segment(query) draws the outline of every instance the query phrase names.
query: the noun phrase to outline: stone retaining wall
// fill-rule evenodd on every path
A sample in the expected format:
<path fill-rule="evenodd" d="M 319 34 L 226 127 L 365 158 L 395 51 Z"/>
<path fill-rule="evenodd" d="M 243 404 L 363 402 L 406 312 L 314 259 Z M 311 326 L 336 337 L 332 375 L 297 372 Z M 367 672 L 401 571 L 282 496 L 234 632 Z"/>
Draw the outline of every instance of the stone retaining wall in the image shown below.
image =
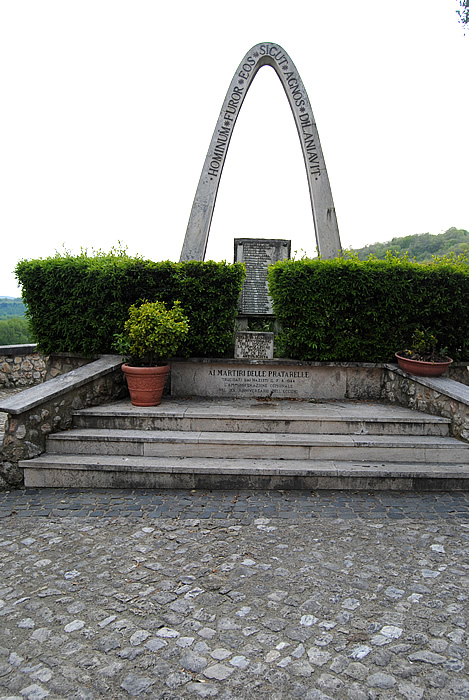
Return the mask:
<path fill-rule="evenodd" d="M 401 405 L 422 412 L 451 419 L 451 435 L 469 443 L 469 391 L 467 379 L 467 367 L 465 373 L 460 373 L 465 381 L 464 383 L 458 383 L 453 379 L 444 377 L 438 378 L 412 377 L 393 365 L 387 365 L 384 372 L 382 397 L 387 401 Z"/>
<path fill-rule="evenodd" d="M 467 363 L 458 362 L 460 363 L 454 363 L 450 366 L 447 374 L 449 378 L 469 386 L 469 367 Z"/>
<path fill-rule="evenodd" d="M 7 388 L 18 388 L 32 386 L 43 382 L 46 374 L 46 362 L 44 357 L 41 353 L 37 352 L 34 344 L 21 345 L 0 346 L 0 387 Z"/>
<path fill-rule="evenodd" d="M 66 353 L 57 353 L 49 355 L 46 359 L 46 370 L 44 382 L 56 377 L 67 373 L 85 365 L 97 359 L 100 356 L 86 357 L 80 354 Z"/>
<path fill-rule="evenodd" d="M 36 385 L 53 378 L 71 371 L 91 362 L 99 356 L 87 357 L 71 353 L 59 353 L 46 356 L 36 350 L 36 344 L 24 344 L 22 345 L 0 346 L 0 388 L 24 388 Z"/>
<path fill-rule="evenodd" d="M 121 368 L 121 356 L 101 356 L 98 360 L 70 372 L 56 377 L 38 386 L 31 387 L 12 397 L 0 402 L 0 410 L 8 414 L 0 460 L 0 489 L 22 486 L 23 480 L 22 470 L 18 468 L 18 460 L 31 458 L 44 452 L 46 438 L 49 433 L 65 430 L 71 427 L 73 411 L 83 408 L 100 404 L 123 397 L 127 392 Z"/>

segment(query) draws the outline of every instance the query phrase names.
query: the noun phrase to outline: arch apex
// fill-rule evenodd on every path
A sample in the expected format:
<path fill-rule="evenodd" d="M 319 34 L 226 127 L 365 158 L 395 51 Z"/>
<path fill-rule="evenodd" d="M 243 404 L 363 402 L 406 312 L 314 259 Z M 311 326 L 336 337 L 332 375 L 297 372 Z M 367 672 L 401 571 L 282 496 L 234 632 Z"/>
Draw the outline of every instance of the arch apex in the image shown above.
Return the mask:
<path fill-rule="evenodd" d="M 338 254 L 341 247 L 337 221 L 330 185 L 316 125 L 307 93 L 296 67 L 287 53 L 280 45 L 273 42 L 261 42 L 250 49 L 240 63 L 227 91 L 205 160 L 192 208 L 181 254 L 180 260 L 204 260 L 213 213 L 220 180 L 234 127 L 246 95 L 259 69 L 266 64 L 273 67 L 281 83 L 291 108 L 301 145 L 307 176 L 317 247 L 323 258 L 330 258 Z"/>

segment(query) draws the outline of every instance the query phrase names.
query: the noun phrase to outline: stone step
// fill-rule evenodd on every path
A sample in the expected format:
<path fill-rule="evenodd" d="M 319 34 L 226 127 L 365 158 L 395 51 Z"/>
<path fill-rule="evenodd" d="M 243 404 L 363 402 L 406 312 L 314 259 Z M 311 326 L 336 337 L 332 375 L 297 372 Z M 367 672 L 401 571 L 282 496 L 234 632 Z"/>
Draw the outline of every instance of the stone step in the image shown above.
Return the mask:
<path fill-rule="evenodd" d="M 73 425 L 78 428 L 113 429 L 170 430 L 248 433 L 246 432 L 279 433 L 379 435 L 421 435 L 448 436 L 450 419 L 424 414 L 402 407 L 376 403 L 338 401 L 320 402 L 286 401 L 224 400 L 165 400 L 160 406 L 145 408 L 131 406 L 129 400 L 74 412 Z"/>
<path fill-rule="evenodd" d="M 52 434 L 47 438 L 47 452 L 63 454 L 116 455 L 153 457 L 199 457 L 231 459 L 240 458 L 246 459 L 337 460 L 357 459 L 402 462 L 426 462 L 430 463 L 457 462 L 469 465 L 469 445 L 452 438 L 436 436 L 380 435 L 346 435 L 286 433 L 246 433 L 169 430 L 163 431 L 139 430 L 77 429 L 70 431 Z"/>
<path fill-rule="evenodd" d="M 249 459 L 183 458 L 98 455 L 71 455 L 46 453 L 36 458 L 19 462 L 24 471 L 26 487 L 127 488 L 150 488 L 270 489 L 318 490 L 323 489 L 366 490 L 370 489 L 427 491 L 436 490 L 466 490 L 469 486 L 469 471 L 467 463 L 450 463 L 430 465 L 426 462 L 400 462 L 365 460 L 361 461 Z"/>

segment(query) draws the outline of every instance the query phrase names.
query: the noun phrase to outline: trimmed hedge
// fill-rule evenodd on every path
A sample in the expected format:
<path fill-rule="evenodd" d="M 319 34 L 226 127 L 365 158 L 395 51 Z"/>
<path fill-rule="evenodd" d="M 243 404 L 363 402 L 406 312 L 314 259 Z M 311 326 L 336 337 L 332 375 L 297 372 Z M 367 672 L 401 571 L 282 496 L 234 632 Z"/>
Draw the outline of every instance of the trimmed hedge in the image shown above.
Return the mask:
<path fill-rule="evenodd" d="M 44 259 L 20 260 L 14 273 L 22 286 L 22 297 L 27 307 L 27 316 L 32 337 L 44 353 L 73 352 L 88 355 L 112 352 L 113 334 L 122 332 L 131 305 L 143 299 L 163 301 L 170 304 L 178 299 L 190 322 L 191 333 L 180 349 L 181 356 L 222 356 L 231 349 L 238 301 L 245 276 L 245 270 L 242 264 L 191 261 L 176 263 L 170 261 L 156 262 L 130 257 L 123 251 L 113 251 L 109 254 L 99 252 L 90 257 L 85 250 L 79 257 L 67 253 Z"/>
<path fill-rule="evenodd" d="M 415 328 L 430 329 L 437 339 L 439 346 L 446 346 L 451 357 L 456 360 L 469 358 L 469 265 L 462 258 L 436 260 L 428 264 L 418 264 L 405 257 L 389 255 L 386 260 L 371 259 L 364 261 L 344 256 L 328 260 L 318 259 L 289 260 L 279 262 L 269 268 L 269 286 L 275 313 L 283 329 L 277 340 L 277 346 L 282 355 L 302 360 L 378 362 L 394 361 L 394 353 L 409 345 Z"/>

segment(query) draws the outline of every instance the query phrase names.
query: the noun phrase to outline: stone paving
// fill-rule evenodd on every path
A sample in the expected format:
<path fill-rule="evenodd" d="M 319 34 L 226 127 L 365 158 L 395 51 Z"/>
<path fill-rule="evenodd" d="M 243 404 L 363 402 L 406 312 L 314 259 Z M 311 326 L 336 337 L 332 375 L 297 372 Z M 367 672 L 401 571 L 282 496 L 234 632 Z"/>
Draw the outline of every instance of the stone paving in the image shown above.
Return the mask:
<path fill-rule="evenodd" d="M 321 492 L 256 492 L 67 490 L 25 490 L 0 493 L 0 698 L 41 700 L 144 697 L 174 700 L 181 698 L 284 698 L 373 700 L 469 698 L 469 679 L 467 670 L 469 603 L 469 493 L 412 494 Z"/>

